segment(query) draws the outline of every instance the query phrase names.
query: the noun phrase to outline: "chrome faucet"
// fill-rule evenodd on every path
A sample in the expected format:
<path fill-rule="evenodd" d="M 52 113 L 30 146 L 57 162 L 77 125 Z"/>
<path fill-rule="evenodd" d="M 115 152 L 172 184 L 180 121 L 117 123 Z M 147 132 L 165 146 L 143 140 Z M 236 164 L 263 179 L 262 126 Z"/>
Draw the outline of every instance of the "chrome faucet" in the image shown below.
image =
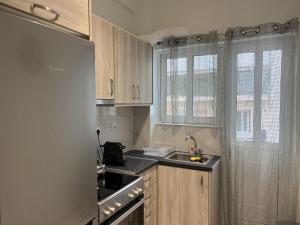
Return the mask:
<path fill-rule="evenodd" d="M 185 141 L 189 141 L 187 140 L 191 139 L 193 143 L 194 144 L 190 146 L 190 151 L 194 153 L 198 153 L 198 149 L 196 139 L 192 136 L 186 136 L 185 139 Z"/>

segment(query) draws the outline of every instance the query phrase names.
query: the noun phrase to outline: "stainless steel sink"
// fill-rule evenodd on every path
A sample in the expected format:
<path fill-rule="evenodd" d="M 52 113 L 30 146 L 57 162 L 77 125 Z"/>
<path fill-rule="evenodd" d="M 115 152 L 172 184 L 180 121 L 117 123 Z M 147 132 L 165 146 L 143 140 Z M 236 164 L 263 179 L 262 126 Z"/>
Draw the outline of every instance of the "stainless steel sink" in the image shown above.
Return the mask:
<path fill-rule="evenodd" d="M 194 163 L 205 165 L 209 163 L 211 160 L 213 156 L 204 154 L 205 155 L 202 155 L 204 159 L 208 159 L 206 160 L 201 162 L 197 161 L 194 162 L 190 160 L 191 156 L 193 156 L 194 155 L 190 153 L 178 152 L 173 152 L 173 153 L 165 157 L 165 159 L 175 160 L 180 161 Z"/>

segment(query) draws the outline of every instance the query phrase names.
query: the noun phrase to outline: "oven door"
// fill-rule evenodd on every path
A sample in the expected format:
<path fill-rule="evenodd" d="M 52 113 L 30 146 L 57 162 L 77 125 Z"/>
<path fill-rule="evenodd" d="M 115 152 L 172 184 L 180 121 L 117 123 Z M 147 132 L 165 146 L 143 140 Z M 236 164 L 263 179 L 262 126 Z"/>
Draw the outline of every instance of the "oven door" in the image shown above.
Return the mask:
<path fill-rule="evenodd" d="M 108 220 L 103 222 L 101 225 L 143 225 L 144 223 L 144 200 L 145 199 L 141 198 L 139 199 L 135 199 L 135 201 L 131 202 L 128 206 L 121 210 Z"/>

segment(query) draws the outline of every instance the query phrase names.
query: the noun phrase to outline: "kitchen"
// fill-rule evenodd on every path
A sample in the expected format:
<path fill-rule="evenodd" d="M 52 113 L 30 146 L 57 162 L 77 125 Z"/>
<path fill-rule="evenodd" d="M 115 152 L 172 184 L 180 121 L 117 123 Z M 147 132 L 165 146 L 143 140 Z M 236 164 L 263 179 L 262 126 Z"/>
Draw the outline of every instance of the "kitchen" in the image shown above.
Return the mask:
<path fill-rule="evenodd" d="M 300 121 L 297 116 L 299 108 L 298 71 L 298 21 L 300 4 L 297 0 L 256 2 L 231 0 L 224 2 L 213 1 L 151 0 L 103 0 L 39 1 L 0 0 L 0 25 L 4 31 L 0 38 L 1 153 L 0 158 L 0 225 L 37 224 L 67 224 L 197 225 L 266 224 L 293 225 L 300 221 L 298 182 L 300 177 L 297 163 Z"/>

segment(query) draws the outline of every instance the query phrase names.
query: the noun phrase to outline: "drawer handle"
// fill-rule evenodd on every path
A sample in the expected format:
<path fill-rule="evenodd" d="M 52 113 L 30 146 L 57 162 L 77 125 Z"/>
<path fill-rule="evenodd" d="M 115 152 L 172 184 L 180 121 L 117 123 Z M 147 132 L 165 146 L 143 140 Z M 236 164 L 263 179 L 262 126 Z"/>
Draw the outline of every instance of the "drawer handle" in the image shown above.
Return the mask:
<path fill-rule="evenodd" d="M 146 179 L 145 178 L 144 183 L 149 182 L 151 181 L 151 177 L 150 177 Z"/>
<path fill-rule="evenodd" d="M 151 217 L 151 210 L 148 215 L 145 216 L 145 218 L 147 218 Z"/>
<path fill-rule="evenodd" d="M 144 201 L 148 201 L 146 200 L 151 199 L 151 193 L 149 196 L 144 199 Z"/>
<path fill-rule="evenodd" d="M 58 12 L 47 6 L 39 5 L 41 4 L 34 4 L 36 3 L 32 4 L 30 10 L 31 8 L 31 13 L 37 16 L 39 16 L 34 12 L 35 8 L 36 8 L 44 10 L 53 14 L 55 16 L 51 19 L 47 19 L 49 21 L 57 21 L 59 19 L 60 15 Z M 47 18 L 43 18 L 45 19 Z"/>

